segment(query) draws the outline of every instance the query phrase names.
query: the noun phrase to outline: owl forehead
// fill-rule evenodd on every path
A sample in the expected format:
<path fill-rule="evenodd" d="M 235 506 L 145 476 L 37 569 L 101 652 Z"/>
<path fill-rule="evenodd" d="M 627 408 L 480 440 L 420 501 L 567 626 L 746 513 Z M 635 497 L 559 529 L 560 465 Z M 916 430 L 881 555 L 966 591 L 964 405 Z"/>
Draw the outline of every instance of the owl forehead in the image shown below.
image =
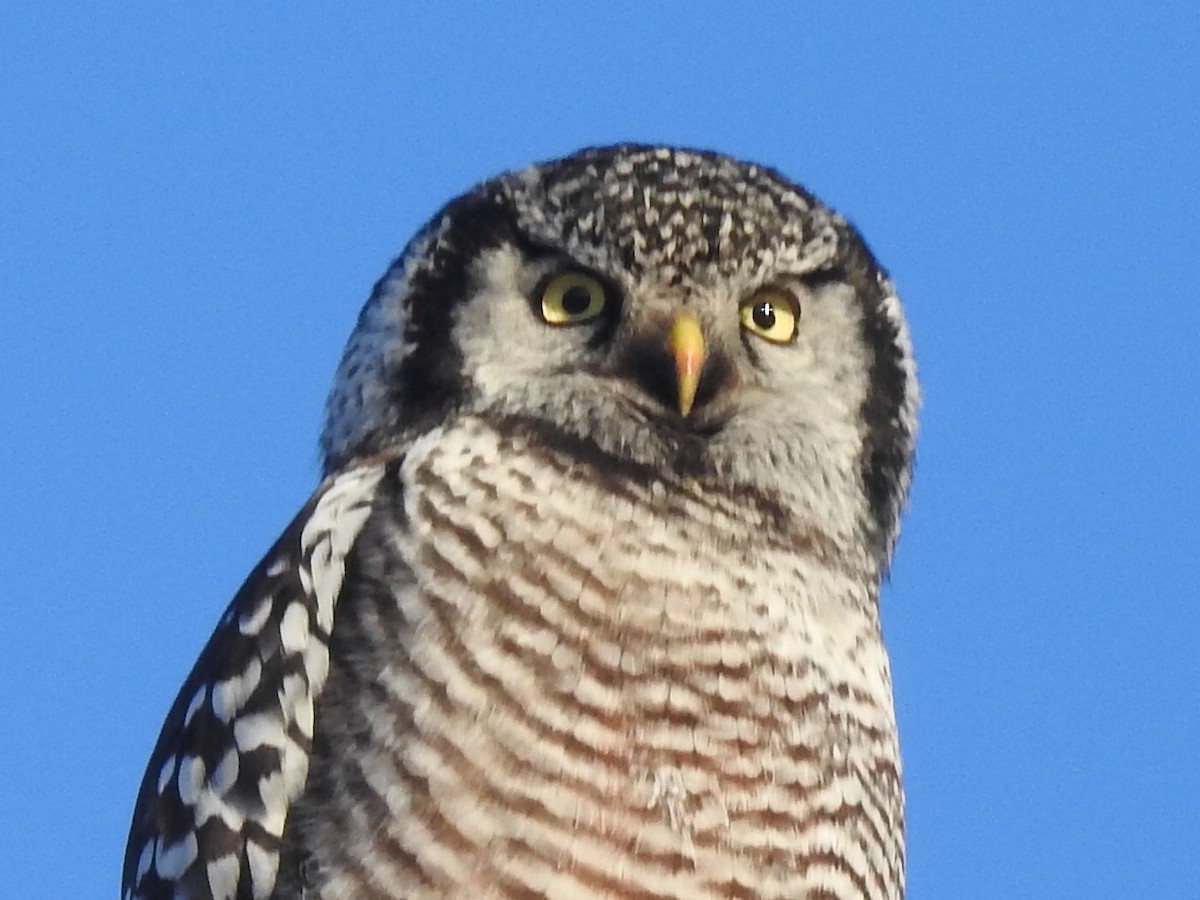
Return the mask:
<path fill-rule="evenodd" d="M 811 197 L 770 170 L 717 155 L 664 148 L 623 148 L 589 151 L 553 163 L 534 166 L 500 180 L 497 187 L 518 231 L 533 242 L 561 250 L 572 258 L 606 272 L 671 284 L 761 280 L 778 271 L 799 274 L 819 269 L 837 255 L 840 219 Z"/>

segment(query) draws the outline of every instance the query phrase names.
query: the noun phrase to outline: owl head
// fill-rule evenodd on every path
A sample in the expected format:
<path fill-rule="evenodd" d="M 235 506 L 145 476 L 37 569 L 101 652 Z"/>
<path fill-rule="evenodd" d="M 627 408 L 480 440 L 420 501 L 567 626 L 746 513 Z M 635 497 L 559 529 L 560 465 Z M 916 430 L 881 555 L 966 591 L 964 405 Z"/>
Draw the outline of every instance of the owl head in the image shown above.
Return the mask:
<path fill-rule="evenodd" d="M 900 304 L 888 278 L 853 227 L 802 189 L 770 169 L 712 153 L 661 147 L 626 145 L 592 149 L 489 180 L 446 205 L 412 241 L 375 287 L 348 342 L 327 407 L 322 449 L 327 473 L 379 452 L 397 452 L 457 416 L 477 416 L 557 449 L 560 457 L 604 475 L 651 480 L 772 503 L 788 517 L 859 538 L 883 570 L 890 556 L 909 482 L 918 403 L 914 361 Z"/>

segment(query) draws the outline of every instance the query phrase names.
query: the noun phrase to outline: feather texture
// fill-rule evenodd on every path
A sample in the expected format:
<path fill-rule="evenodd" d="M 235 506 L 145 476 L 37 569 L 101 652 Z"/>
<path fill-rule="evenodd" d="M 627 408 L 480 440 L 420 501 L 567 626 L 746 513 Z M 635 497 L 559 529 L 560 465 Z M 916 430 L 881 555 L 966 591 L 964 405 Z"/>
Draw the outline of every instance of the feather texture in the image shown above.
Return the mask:
<path fill-rule="evenodd" d="M 902 808 L 890 682 L 864 553 L 821 532 L 818 522 L 750 514 L 746 499 L 678 481 L 598 480 L 586 465 L 470 418 L 415 443 L 396 479 L 385 484 L 353 559 L 333 646 L 332 672 L 317 732 L 312 783 L 296 807 L 285 838 L 289 897 L 672 898 L 898 897 L 902 881 Z"/>
<path fill-rule="evenodd" d="M 197 900 L 211 898 L 262 900 L 273 895 L 281 841 L 289 808 L 306 783 L 313 736 L 314 706 L 327 678 L 334 609 L 341 592 L 346 557 L 368 515 L 384 467 L 377 462 L 327 480 L 239 590 L 178 695 L 155 747 L 138 797 L 125 858 L 121 895 L 128 900 Z"/>

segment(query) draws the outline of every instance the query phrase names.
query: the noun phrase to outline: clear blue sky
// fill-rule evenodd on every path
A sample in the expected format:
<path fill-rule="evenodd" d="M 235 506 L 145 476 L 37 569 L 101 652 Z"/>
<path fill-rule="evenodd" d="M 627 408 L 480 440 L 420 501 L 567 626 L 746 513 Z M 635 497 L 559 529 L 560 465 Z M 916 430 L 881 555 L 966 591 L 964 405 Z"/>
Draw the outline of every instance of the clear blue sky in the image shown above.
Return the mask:
<path fill-rule="evenodd" d="M 182 7 L 7 2 L 0 11 L 0 557 L 4 630 L 0 663 L 0 863 L 6 897 L 115 897 L 131 805 L 145 761 L 172 696 L 229 597 L 314 485 L 320 409 L 337 357 L 368 288 L 416 227 L 446 199 L 484 176 L 596 142 L 659 140 L 720 149 L 780 167 L 857 222 L 898 283 L 910 312 L 926 394 L 916 487 L 885 607 L 907 769 L 911 898 L 1200 898 L 1200 303 L 1200 7 L 1195 3 L 1012 3 L 825 4 L 641 4 L 611 16 L 594 4 L 450 4 L 403 14 L 363 4 L 337 15 L 308 4 Z"/>

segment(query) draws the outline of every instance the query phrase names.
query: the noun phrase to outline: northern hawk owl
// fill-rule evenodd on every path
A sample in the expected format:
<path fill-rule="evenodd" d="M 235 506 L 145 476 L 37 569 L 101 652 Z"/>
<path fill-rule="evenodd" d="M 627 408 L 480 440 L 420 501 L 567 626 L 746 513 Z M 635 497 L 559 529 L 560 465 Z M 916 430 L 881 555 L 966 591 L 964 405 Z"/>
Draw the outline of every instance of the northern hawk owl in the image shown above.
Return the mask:
<path fill-rule="evenodd" d="M 124 898 L 679 898 L 899 898 L 904 894 L 903 797 L 889 666 L 877 606 L 907 493 L 916 426 L 917 380 L 906 326 L 893 284 L 848 222 L 773 170 L 709 152 L 625 145 L 584 151 L 486 181 L 438 211 L 376 285 L 347 344 L 328 403 L 321 444 L 324 480 L 229 605 L 169 713 L 140 788 L 124 863 Z"/>

